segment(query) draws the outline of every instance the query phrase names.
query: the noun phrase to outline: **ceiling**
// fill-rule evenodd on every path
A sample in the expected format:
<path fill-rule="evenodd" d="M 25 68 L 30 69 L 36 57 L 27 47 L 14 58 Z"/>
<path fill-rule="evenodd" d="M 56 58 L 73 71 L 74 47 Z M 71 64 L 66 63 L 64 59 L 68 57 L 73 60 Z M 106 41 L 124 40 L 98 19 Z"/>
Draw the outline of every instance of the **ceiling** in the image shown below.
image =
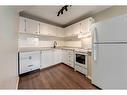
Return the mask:
<path fill-rule="evenodd" d="M 63 15 L 57 16 L 57 12 L 64 6 L 55 6 L 51 5 L 53 6 L 29 6 L 24 10 L 21 12 L 19 13 L 23 16 L 27 16 L 32 18 L 41 20 L 48 23 L 63 27 L 65 27 L 72 24 L 85 18 L 91 16 L 96 13 L 104 10 L 110 7 L 111 6 L 76 6 L 72 5 L 71 7 L 68 7 L 68 11 L 66 12 L 64 11 Z"/>

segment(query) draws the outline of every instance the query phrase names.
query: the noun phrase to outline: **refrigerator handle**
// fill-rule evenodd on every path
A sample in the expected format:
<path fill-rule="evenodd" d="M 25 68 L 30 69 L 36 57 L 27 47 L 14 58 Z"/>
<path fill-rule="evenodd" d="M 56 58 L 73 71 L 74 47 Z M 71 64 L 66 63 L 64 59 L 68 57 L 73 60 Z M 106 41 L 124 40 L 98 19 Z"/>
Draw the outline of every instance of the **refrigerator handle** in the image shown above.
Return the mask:
<path fill-rule="evenodd" d="M 93 60 L 95 64 L 96 62 L 95 63 L 96 60 L 96 56 L 97 52 L 96 54 L 97 50 L 97 44 L 93 44 Z"/>
<path fill-rule="evenodd" d="M 94 25 L 91 31 L 92 31 L 92 43 L 96 43 L 97 41 L 97 29 Z"/>
<path fill-rule="evenodd" d="M 97 31 L 97 30 L 95 26 L 94 27 L 92 30 L 93 30 L 92 33 L 92 49 L 93 53 L 92 51 L 93 55 L 93 60 L 95 64 L 96 58 L 96 54 L 97 48 L 97 44 L 94 43 L 97 41 L 97 33 L 96 35 Z"/>

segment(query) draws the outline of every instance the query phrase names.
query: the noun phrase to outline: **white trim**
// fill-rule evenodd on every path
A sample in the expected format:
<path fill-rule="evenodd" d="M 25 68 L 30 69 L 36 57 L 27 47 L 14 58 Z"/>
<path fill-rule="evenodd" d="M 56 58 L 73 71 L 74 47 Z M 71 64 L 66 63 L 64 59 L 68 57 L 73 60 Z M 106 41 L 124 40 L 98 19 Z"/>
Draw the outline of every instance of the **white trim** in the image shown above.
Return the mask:
<path fill-rule="evenodd" d="M 19 79 L 19 77 L 17 77 L 16 87 L 16 91 L 18 89 Z"/>
<path fill-rule="evenodd" d="M 91 80 L 93 79 L 89 76 L 86 77 L 89 78 Z"/>

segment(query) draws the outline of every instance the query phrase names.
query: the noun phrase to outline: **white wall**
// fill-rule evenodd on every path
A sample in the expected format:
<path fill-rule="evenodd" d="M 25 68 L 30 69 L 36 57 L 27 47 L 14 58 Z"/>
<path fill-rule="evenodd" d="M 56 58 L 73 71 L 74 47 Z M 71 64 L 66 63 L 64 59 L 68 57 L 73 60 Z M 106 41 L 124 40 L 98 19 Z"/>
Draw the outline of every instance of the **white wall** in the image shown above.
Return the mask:
<path fill-rule="evenodd" d="M 17 14 L 12 7 L 4 7 L 0 6 L 0 89 L 15 89 L 16 87 L 16 83 L 18 78 L 17 57 L 18 52 L 16 51 L 18 51 L 17 36 L 18 20 L 18 16 Z"/>
<path fill-rule="evenodd" d="M 127 6 L 114 6 L 112 7 L 107 9 L 103 11 L 93 15 L 92 17 L 94 18 L 96 22 L 104 20 L 117 16 L 125 14 L 127 14 Z"/>

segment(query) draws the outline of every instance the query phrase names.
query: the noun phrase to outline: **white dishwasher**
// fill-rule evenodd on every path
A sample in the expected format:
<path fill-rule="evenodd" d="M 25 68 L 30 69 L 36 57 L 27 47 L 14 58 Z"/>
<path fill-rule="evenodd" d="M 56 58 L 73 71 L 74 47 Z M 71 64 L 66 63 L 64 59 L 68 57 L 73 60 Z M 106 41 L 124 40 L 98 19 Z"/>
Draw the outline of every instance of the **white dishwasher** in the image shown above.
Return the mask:
<path fill-rule="evenodd" d="M 35 70 L 40 69 L 40 51 L 33 51 L 31 52 L 20 52 L 19 55 L 19 74 L 21 74 L 29 72 Z"/>

